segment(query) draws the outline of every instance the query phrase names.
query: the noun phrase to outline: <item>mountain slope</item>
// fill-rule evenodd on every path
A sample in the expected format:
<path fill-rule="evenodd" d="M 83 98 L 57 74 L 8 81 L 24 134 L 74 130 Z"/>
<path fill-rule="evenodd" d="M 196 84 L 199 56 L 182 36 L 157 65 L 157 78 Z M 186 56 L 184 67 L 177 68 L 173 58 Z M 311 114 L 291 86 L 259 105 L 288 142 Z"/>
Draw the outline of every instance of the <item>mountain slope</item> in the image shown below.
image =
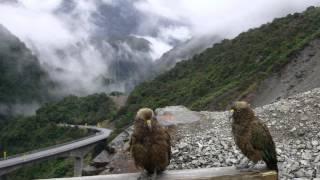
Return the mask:
<path fill-rule="evenodd" d="M 242 33 L 234 39 L 230 40 L 224 40 L 189 60 L 178 63 L 175 68 L 159 76 L 151 81 L 143 83 L 135 88 L 128 99 L 128 105 L 121 111 L 119 127 L 132 119 L 133 113 L 140 107 L 147 106 L 152 108 L 161 107 L 169 105 L 184 105 L 194 110 L 213 109 L 219 110 L 226 108 L 231 101 L 246 98 L 259 87 L 260 82 L 267 78 L 271 73 L 280 71 L 288 62 L 312 40 L 318 38 L 320 34 L 320 8 L 309 7 L 304 13 L 299 13 L 291 14 L 283 18 L 276 19 L 271 23 L 263 25 L 259 28 L 249 30 L 248 32 Z"/>
<path fill-rule="evenodd" d="M 319 38 L 309 42 L 308 46 L 294 56 L 287 65 L 278 72 L 274 73 L 262 82 L 254 96 L 251 104 L 255 106 L 259 106 L 271 103 L 281 98 L 285 98 L 300 92 L 304 92 L 313 88 L 320 87 L 320 51 L 320 40 Z"/>
<path fill-rule="evenodd" d="M 204 35 L 202 36 L 194 37 L 187 41 L 175 47 L 161 56 L 161 58 L 155 61 L 155 65 L 154 65 L 158 73 L 162 73 L 173 68 L 178 62 L 192 58 L 193 56 L 202 52 L 213 44 L 222 40 L 217 36 L 208 35 Z"/>
<path fill-rule="evenodd" d="M 168 49 L 182 42 L 181 37 L 176 37 L 174 33 L 169 32 L 165 38 L 163 35 L 168 29 L 187 28 L 187 25 L 179 20 L 171 20 L 171 18 L 147 12 L 138 7 L 139 0 L 113 0 L 109 1 L 101 0 L 62 0 L 47 4 L 50 8 L 38 11 L 43 1 L 37 0 L 33 3 L 29 3 L 25 1 L 20 0 L 15 3 L 10 4 L 0 1 L 0 8 L 3 12 L 3 17 L 14 17 L 10 23 L 4 18 L 0 19 L 1 23 L 22 40 L 40 60 L 42 66 L 53 80 L 59 84 L 59 88 L 52 91 L 60 97 L 72 94 L 83 96 L 99 92 L 110 92 L 114 91 L 129 92 L 139 83 L 146 79 L 152 71 L 153 60 L 159 56 Z M 165 46 L 159 50 L 158 45 Z M 42 28 L 43 21 L 47 22 Z"/>
<path fill-rule="evenodd" d="M 72 96 L 68 96 L 59 101 L 55 102 L 50 102 L 45 104 L 36 111 L 36 116 L 48 118 L 50 122 L 53 122 L 57 124 L 62 123 L 77 125 L 85 124 L 94 125 L 102 121 L 107 120 L 112 120 L 116 112 L 116 106 L 112 99 L 104 93 L 94 94 L 83 97 Z"/>
<path fill-rule="evenodd" d="M 46 73 L 40 66 L 39 61 L 23 43 L 6 29 L 0 25 L 0 94 L 0 119 L 6 115 L 11 114 L 14 109 L 15 105 L 20 104 L 18 105 L 29 104 L 36 102 L 42 102 L 49 97 L 48 87 L 52 88 L 54 84 L 50 81 Z"/>

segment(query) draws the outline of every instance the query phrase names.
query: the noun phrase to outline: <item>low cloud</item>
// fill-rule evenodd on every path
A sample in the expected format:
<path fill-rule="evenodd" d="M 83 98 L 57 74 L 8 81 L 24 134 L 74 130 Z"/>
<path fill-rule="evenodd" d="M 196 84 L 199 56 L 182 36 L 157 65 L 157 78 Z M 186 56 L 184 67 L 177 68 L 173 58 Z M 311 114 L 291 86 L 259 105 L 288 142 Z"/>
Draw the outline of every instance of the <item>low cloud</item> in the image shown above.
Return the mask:
<path fill-rule="evenodd" d="M 100 91 L 109 92 L 115 90 L 128 91 L 143 78 L 145 71 L 151 70 L 150 65 L 154 60 L 159 58 L 167 51 L 187 40 L 198 36 L 203 37 L 207 35 L 217 36 L 223 38 L 230 38 L 248 29 L 270 21 L 274 18 L 283 16 L 289 13 L 300 12 L 312 5 L 320 5 L 319 0 L 265 0 L 257 1 L 245 0 L 241 1 L 235 0 L 218 1 L 214 0 L 128 0 L 20 0 L 16 3 L 0 3 L 0 22 L 27 45 L 39 59 L 42 66 L 49 74 L 52 79 L 61 85 L 54 93 L 62 95 L 71 94 L 84 95 Z M 141 37 L 149 41 L 151 51 L 145 51 L 146 42 L 139 41 L 139 49 L 133 47 L 130 36 Z M 112 67 L 123 68 L 131 72 L 126 74 L 117 72 L 117 68 L 109 68 Z M 130 69 L 133 65 L 135 69 Z"/>
<path fill-rule="evenodd" d="M 311 6 L 319 6 L 320 2 L 317 0 L 261 0 L 257 1 L 247 0 L 226 0 L 222 1 L 212 0 L 178 0 L 174 1 L 168 0 L 147 0 L 145 1 L 140 1 L 136 3 L 137 8 L 143 11 L 173 19 L 184 21 L 190 25 L 190 30 L 193 36 L 208 34 L 223 35 L 227 37 L 233 37 L 241 32 L 248 30 L 250 28 L 259 26 L 264 23 L 271 21 L 275 18 L 284 16 L 289 13 L 300 12 Z"/>

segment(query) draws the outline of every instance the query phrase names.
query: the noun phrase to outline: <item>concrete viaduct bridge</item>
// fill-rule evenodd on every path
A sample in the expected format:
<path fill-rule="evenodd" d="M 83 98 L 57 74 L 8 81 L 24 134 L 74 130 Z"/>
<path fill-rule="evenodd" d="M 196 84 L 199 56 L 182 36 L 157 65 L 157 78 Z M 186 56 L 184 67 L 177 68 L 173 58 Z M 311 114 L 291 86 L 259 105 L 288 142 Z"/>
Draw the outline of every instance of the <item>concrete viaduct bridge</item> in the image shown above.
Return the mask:
<path fill-rule="evenodd" d="M 0 160 L 0 180 L 5 179 L 5 175 L 25 165 L 30 164 L 41 161 L 47 159 L 57 157 L 75 157 L 74 168 L 74 176 L 81 176 L 82 172 L 83 164 L 83 160 L 84 156 L 94 148 L 97 144 L 106 139 L 111 134 L 111 130 L 103 128 L 100 128 L 92 126 L 78 126 L 79 128 L 83 128 L 95 131 L 95 134 L 84 138 L 62 144 L 57 145 L 42 149 L 37 150 L 23 154 L 20 154 L 13 156 Z M 74 127 L 74 125 L 68 125 L 66 126 Z"/>

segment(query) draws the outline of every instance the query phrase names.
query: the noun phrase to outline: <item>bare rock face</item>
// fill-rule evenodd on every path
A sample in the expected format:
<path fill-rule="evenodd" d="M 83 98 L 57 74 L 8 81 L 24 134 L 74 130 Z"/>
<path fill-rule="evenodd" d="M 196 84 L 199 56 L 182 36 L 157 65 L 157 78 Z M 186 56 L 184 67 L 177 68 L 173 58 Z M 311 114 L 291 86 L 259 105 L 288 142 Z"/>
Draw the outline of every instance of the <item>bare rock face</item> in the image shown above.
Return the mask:
<path fill-rule="evenodd" d="M 163 108 L 159 108 L 155 110 L 155 112 L 157 116 L 158 121 L 165 126 L 169 126 L 173 125 L 184 124 L 192 123 L 200 120 L 200 114 L 197 112 L 191 111 L 185 107 L 183 106 L 170 106 Z"/>
<path fill-rule="evenodd" d="M 116 149 L 116 151 L 123 150 L 126 143 L 127 144 L 129 142 L 131 134 L 133 133 L 133 126 L 130 126 L 130 127 L 126 129 L 121 133 L 114 139 L 109 143 L 109 147 L 114 148 L 112 149 Z"/>
<path fill-rule="evenodd" d="M 100 168 L 106 166 L 111 160 L 111 156 L 113 155 L 111 155 L 105 150 L 103 151 L 94 158 L 91 163 L 91 166 L 93 166 L 97 168 Z"/>
<path fill-rule="evenodd" d="M 82 174 L 85 176 L 89 176 L 96 175 L 103 171 L 104 169 L 103 167 L 99 168 L 93 167 L 95 166 L 88 165 L 84 167 L 83 170 Z"/>
<path fill-rule="evenodd" d="M 259 106 L 269 104 L 278 100 L 281 98 L 286 98 L 293 95 L 314 89 L 315 88 L 320 87 L 320 70 L 320 40 L 319 38 L 309 42 L 311 43 L 307 46 L 295 56 L 291 58 L 290 62 L 279 72 L 273 74 L 265 80 L 260 87 L 256 95 L 251 103 L 255 106 Z"/>
<path fill-rule="evenodd" d="M 130 137 L 133 132 L 133 126 L 131 126 L 125 130 L 121 133 L 114 139 L 108 144 L 108 151 L 104 151 L 106 152 L 102 154 L 101 153 L 94 159 L 92 163 L 94 163 L 94 161 L 98 161 L 102 160 L 102 162 L 109 162 L 104 165 L 104 170 L 98 173 L 102 175 L 109 174 L 130 173 L 139 171 L 135 166 L 134 162 L 129 153 L 129 143 Z M 101 164 L 102 166 L 102 163 L 98 163 Z"/>

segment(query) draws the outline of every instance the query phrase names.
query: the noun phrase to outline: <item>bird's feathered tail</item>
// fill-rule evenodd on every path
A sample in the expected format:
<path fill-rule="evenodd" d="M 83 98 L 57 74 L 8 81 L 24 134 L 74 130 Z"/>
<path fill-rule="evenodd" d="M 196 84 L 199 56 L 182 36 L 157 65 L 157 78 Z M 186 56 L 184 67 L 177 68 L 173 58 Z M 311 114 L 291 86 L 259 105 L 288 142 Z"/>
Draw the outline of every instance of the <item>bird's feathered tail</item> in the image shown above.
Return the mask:
<path fill-rule="evenodd" d="M 278 172 L 277 159 L 277 155 L 275 145 L 268 129 L 265 125 L 258 121 L 256 121 L 253 125 L 251 142 L 253 146 L 255 149 L 260 151 L 262 158 L 265 162 L 268 168 L 272 170 L 274 170 Z"/>
<path fill-rule="evenodd" d="M 277 160 L 276 153 L 272 148 L 272 150 L 270 149 L 269 151 L 267 150 L 266 149 L 263 153 L 263 159 L 265 162 L 268 168 L 269 169 L 274 170 L 278 172 Z"/>

